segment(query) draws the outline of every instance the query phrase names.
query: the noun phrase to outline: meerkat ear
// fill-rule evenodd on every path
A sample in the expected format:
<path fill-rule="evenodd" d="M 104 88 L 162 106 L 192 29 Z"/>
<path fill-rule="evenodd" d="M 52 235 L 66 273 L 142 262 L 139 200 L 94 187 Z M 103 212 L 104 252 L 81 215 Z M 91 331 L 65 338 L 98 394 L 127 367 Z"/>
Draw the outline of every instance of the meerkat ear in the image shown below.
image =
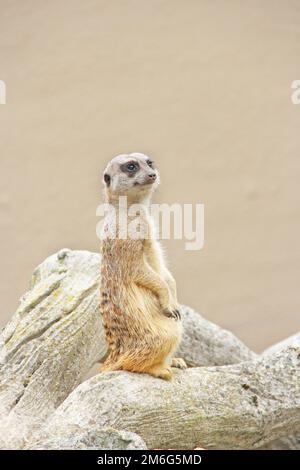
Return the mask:
<path fill-rule="evenodd" d="M 104 181 L 108 187 L 109 186 L 110 186 L 111 177 L 106 172 L 104 175 Z"/>

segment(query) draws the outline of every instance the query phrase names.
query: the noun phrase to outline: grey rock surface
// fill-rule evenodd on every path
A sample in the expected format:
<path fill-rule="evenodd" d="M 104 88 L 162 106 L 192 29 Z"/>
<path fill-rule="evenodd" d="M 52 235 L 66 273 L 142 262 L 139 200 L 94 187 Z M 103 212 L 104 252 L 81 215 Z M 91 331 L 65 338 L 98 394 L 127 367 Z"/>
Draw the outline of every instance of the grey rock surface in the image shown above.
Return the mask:
<path fill-rule="evenodd" d="M 184 371 L 177 371 L 175 380 L 170 384 L 147 376 L 122 372 L 98 375 L 80 385 L 83 379 L 94 364 L 102 360 L 107 351 L 99 308 L 99 296 L 100 254 L 64 249 L 48 258 L 34 271 L 28 292 L 21 299 L 19 307 L 6 327 L 0 331 L 0 448 L 24 448 L 40 446 L 50 447 L 85 446 L 91 449 L 98 438 L 98 445 L 121 445 L 123 430 L 140 434 L 149 447 L 186 446 L 251 448 L 273 442 L 278 438 L 289 435 L 294 432 L 299 424 L 299 369 L 298 365 L 299 335 L 272 347 L 260 358 L 231 333 L 206 320 L 189 307 L 181 306 L 184 334 L 178 353 L 191 366 L 198 366 Z M 132 445 L 145 445 L 137 436 Z"/>

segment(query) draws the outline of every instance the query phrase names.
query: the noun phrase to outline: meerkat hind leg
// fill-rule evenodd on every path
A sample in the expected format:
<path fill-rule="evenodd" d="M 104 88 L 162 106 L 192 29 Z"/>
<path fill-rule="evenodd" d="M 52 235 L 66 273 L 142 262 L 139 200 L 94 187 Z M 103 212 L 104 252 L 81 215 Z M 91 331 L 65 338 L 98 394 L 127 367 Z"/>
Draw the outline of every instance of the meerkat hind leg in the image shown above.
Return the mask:
<path fill-rule="evenodd" d="M 122 367 L 120 364 L 104 363 L 99 370 L 102 372 L 109 372 L 119 370 L 126 370 L 130 372 L 146 373 L 154 377 L 163 379 L 168 381 L 172 379 L 173 375 L 170 367 L 164 364 L 156 365 L 148 367 L 150 368 L 136 367 L 131 367 L 127 365 Z"/>
<path fill-rule="evenodd" d="M 171 366 L 177 368 L 181 369 L 185 369 L 187 368 L 187 364 L 185 363 L 184 359 L 180 358 L 172 358 Z"/>

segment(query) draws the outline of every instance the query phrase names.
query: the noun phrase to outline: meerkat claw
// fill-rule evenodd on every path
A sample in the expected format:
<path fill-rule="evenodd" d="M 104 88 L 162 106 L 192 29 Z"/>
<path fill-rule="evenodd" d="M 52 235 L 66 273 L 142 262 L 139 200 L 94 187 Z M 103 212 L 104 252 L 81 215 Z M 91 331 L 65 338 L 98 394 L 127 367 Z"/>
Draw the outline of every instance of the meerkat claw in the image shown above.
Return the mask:
<path fill-rule="evenodd" d="M 174 309 L 175 317 L 178 321 L 179 320 L 181 319 L 181 315 L 179 309 L 176 309 L 175 311 Z"/>
<path fill-rule="evenodd" d="M 176 320 L 180 320 L 181 318 L 181 317 L 180 313 L 178 309 L 168 310 L 170 309 L 165 309 L 163 312 L 165 316 L 169 317 L 167 318 L 172 318 Z"/>
<path fill-rule="evenodd" d="M 187 364 L 185 363 L 184 359 L 180 358 L 172 358 L 172 361 L 171 366 L 177 368 L 181 369 L 185 369 L 187 368 Z"/>

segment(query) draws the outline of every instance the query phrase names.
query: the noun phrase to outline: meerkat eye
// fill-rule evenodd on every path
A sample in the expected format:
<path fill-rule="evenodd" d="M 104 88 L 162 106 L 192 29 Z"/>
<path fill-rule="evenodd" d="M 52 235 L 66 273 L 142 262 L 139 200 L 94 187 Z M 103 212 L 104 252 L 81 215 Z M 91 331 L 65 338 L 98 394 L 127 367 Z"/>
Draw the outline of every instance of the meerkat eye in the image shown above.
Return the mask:
<path fill-rule="evenodd" d="M 136 165 L 133 163 L 129 163 L 126 167 L 128 171 L 132 172 L 136 170 Z"/>
<path fill-rule="evenodd" d="M 153 161 L 149 160 L 147 160 L 147 163 L 150 168 L 153 168 Z"/>

